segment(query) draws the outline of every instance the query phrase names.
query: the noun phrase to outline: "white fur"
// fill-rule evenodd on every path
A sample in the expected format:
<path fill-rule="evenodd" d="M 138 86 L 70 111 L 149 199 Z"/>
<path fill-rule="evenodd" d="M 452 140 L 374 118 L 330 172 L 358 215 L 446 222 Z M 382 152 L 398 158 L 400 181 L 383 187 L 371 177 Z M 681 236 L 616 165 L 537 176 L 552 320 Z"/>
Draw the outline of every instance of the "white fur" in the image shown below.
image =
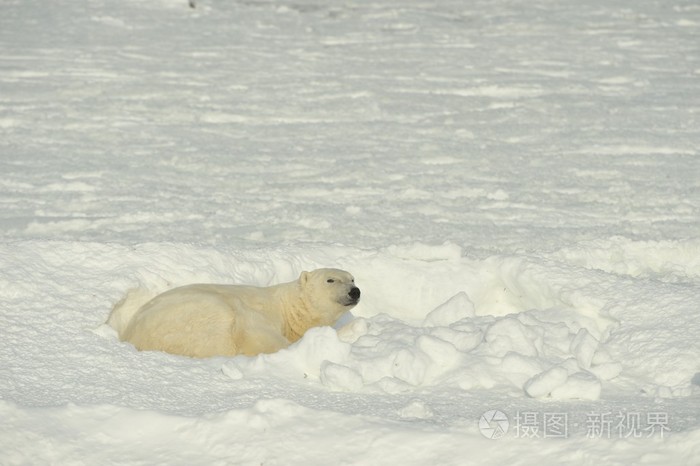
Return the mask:
<path fill-rule="evenodd" d="M 170 290 L 154 297 L 144 290 L 131 290 L 113 309 L 107 323 L 116 330 L 121 340 L 131 342 L 138 350 L 156 350 L 193 357 L 207 357 L 219 355 L 250 355 L 275 352 L 298 340 L 310 327 L 332 325 L 344 313 L 357 304 L 348 294 L 354 286 L 354 278 L 347 272 L 336 269 L 320 269 L 310 272 L 303 272 L 298 280 L 269 287 L 205 284 L 188 285 Z"/>

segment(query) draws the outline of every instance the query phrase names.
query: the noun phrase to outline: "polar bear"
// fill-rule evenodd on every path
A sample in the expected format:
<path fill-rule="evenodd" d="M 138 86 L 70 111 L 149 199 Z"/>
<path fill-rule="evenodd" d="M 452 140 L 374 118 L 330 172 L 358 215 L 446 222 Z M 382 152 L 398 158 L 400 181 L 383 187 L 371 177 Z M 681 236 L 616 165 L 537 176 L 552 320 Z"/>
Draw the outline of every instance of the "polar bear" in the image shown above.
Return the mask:
<path fill-rule="evenodd" d="M 275 352 L 298 340 L 311 327 L 332 325 L 347 311 L 357 305 L 361 293 L 350 273 L 337 269 L 326 268 L 301 273 L 299 280 L 268 287 L 259 287 L 238 285 L 196 284 L 179 287 L 165 292 L 149 300 L 147 294 L 141 290 L 132 291 L 112 309 L 107 323 L 117 331 L 120 340 L 130 342 L 139 350 L 156 350 L 181 355 L 200 358 L 216 356 L 251 355 Z"/>

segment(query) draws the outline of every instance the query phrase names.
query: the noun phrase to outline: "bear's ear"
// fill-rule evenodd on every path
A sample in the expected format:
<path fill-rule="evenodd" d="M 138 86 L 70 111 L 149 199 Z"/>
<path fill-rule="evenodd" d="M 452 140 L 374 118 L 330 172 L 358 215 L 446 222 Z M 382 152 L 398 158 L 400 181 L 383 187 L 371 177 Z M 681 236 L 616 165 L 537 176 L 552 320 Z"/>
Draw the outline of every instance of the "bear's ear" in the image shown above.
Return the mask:
<path fill-rule="evenodd" d="M 303 271 L 300 276 L 299 281 L 302 286 L 306 285 L 310 277 L 310 273 L 306 271 Z"/>

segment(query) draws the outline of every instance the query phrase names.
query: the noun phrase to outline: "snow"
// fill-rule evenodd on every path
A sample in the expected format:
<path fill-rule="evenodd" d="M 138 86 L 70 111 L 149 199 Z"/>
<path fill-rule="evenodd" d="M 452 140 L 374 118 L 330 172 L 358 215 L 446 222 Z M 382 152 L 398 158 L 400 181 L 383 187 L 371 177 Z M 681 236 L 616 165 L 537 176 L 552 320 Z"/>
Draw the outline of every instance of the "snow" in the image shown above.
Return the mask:
<path fill-rule="evenodd" d="M 694 1 L 433 1 L 357 0 L 352 2 L 199 0 L 192 9 L 185 0 L 122 1 L 6 0 L 0 19 L 0 457 L 0 464 L 460 464 L 698 464 L 700 456 L 700 123 L 700 9 Z M 362 302 L 333 328 L 313 328 L 297 344 L 272 355 L 198 360 L 133 349 L 104 324 L 112 306 L 134 287 L 155 293 L 195 281 L 268 285 L 296 279 L 302 270 L 331 266 L 351 271 L 362 291 Z"/>

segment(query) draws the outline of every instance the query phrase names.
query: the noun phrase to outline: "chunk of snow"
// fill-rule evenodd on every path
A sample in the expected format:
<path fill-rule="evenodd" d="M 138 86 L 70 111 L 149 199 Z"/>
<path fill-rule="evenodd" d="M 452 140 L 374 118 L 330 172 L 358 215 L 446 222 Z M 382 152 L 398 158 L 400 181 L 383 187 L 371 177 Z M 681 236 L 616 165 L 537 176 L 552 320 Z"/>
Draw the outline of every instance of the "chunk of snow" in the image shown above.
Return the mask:
<path fill-rule="evenodd" d="M 423 324 L 425 326 L 448 326 L 456 322 L 466 318 L 474 317 L 474 305 L 465 292 L 461 292 L 452 297 L 429 313 L 426 317 Z"/>
<path fill-rule="evenodd" d="M 587 330 L 582 328 L 571 342 L 570 349 L 576 358 L 581 368 L 586 369 L 590 368 L 597 348 L 599 343 Z"/>
<path fill-rule="evenodd" d="M 556 366 L 536 375 L 527 381 L 524 386 L 525 393 L 529 396 L 535 398 L 540 398 L 548 396 L 557 388 L 563 385 L 568 380 L 568 371 L 561 367 Z"/>
<path fill-rule="evenodd" d="M 564 383 L 551 390 L 551 397 L 557 399 L 570 399 L 593 400 L 599 399 L 601 393 L 602 385 L 599 379 L 594 375 L 589 372 L 578 372 L 569 376 Z"/>

